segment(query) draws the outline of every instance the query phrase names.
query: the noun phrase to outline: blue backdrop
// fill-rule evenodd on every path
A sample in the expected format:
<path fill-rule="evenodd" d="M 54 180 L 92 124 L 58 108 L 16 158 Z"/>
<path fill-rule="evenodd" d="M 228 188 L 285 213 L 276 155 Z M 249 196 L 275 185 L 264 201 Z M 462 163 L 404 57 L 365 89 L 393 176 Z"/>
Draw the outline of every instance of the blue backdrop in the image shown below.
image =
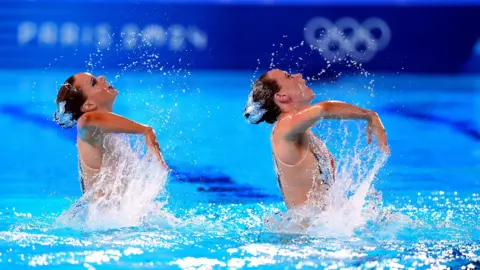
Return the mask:
<path fill-rule="evenodd" d="M 389 2 L 379 5 L 358 4 L 354 1 L 343 1 L 336 5 L 251 5 L 247 3 L 220 5 L 187 1 L 176 5 L 169 1 L 113 2 L 83 2 L 71 1 L 59 3 L 54 1 L 1 1 L 0 6 L 0 52 L 2 56 L 1 68 L 77 68 L 84 69 L 89 65 L 100 65 L 105 68 L 122 68 L 122 63 L 147 60 L 154 57 L 167 66 L 207 69 L 242 69 L 267 68 L 273 64 L 297 67 L 296 63 L 301 61 L 303 71 L 312 74 L 326 65 L 326 61 L 332 61 L 347 57 L 366 66 L 369 70 L 398 71 L 403 69 L 412 72 L 458 72 L 465 68 L 467 62 L 472 58 L 474 45 L 480 36 L 480 9 L 480 5 L 403 5 L 396 5 Z"/>

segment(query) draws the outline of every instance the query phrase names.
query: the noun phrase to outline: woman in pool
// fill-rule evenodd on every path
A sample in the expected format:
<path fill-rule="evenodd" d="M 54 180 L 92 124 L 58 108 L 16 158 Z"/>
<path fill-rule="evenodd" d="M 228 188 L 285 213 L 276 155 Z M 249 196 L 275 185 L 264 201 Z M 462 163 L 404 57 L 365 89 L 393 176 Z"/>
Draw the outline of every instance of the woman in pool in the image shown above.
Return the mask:
<path fill-rule="evenodd" d="M 77 127 L 77 147 L 79 155 L 79 164 L 81 184 L 83 193 L 89 191 L 95 183 L 96 177 L 99 173 L 102 166 L 102 162 L 105 149 L 104 139 L 106 134 L 113 133 L 140 134 L 144 135 L 147 146 L 159 161 L 162 167 L 168 170 L 160 150 L 154 130 L 148 126 L 140 124 L 116 114 L 112 113 L 113 104 L 118 94 L 117 90 L 107 82 L 104 76 L 96 77 L 88 73 L 79 73 L 68 78 L 59 90 L 56 101 L 58 109 L 54 116 L 57 123 L 63 128 L 72 128 L 76 123 Z"/>
<path fill-rule="evenodd" d="M 253 85 L 244 114 L 249 123 L 256 124 L 263 122 L 275 125 L 272 132 L 271 141 L 277 178 L 285 201 L 289 208 L 297 208 L 308 205 L 316 205 L 323 208 L 325 196 L 335 177 L 334 173 L 335 167 L 333 158 L 326 146 L 310 129 L 314 125 L 321 119 L 360 119 L 368 121 L 367 130 L 368 143 L 371 143 L 371 134 L 375 135 L 381 148 L 385 153 L 389 153 L 385 130 L 378 116 L 375 112 L 357 107 L 346 103 L 334 101 L 326 101 L 311 105 L 311 102 L 315 96 L 311 88 L 307 87 L 301 74 L 292 74 L 276 69 L 263 74 Z"/>

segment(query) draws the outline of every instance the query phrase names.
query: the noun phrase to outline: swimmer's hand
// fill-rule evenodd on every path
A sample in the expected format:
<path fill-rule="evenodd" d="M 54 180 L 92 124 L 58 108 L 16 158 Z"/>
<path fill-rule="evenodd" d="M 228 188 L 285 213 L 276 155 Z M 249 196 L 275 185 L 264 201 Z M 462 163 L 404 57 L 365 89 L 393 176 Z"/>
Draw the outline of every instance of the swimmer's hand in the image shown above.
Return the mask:
<path fill-rule="evenodd" d="M 148 149 L 153 152 L 158 161 L 161 163 L 162 167 L 168 171 L 170 171 L 170 170 L 166 164 L 161 153 L 160 147 L 156 137 L 156 135 L 152 127 L 146 127 L 146 129 L 144 133 L 146 144 Z"/>
<path fill-rule="evenodd" d="M 372 140 L 372 133 L 374 134 L 376 138 L 381 150 L 386 154 L 389 155 L 390 151 L 387 140 L 386 133 L 385 129 L 380 119 L 376 113 L 372 113 L 368 121 L 367 128 L 366 126 L 367 140 L 368 144 L 371 144 Z"/>

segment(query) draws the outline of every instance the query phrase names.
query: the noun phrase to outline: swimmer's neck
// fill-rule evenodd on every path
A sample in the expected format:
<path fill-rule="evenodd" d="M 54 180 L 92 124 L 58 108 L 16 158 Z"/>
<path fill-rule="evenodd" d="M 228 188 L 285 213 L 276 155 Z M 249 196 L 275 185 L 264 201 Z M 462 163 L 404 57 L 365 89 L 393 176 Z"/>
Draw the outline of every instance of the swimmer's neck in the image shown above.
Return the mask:
<path fill-rule="evenodd" d="M 113 111 L 113 104 L 109 106 L 96 107 L 98 108 L 94 111 L 107 112 L 112 113 Z"/>
<path fill-rule="evenodd" d="M 302 104 L 291 104 L 286 106 L 282 108 L 282 111 L 278 118 L 280 120 L 286 117 L 290 116 L 308 108 L 310 105 L 310 103 L 306 103 Z"/>

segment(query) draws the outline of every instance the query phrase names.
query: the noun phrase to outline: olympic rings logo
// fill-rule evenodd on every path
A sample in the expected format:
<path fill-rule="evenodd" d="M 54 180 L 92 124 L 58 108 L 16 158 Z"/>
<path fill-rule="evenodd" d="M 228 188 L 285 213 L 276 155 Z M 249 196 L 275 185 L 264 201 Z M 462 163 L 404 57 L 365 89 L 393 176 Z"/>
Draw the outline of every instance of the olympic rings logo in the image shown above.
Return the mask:
<path fill-rule="evenodd" d="M 391 38 L 391 32 L 390 28 L 386 22 L 379 18 L 368 18 L 361 25 L 357 20 L 347 17 L 340 18 L 334 23 L 323 17 L 315 17 L 308 21 L 304 29 L 304 37 L 307 43 L 314 49 L 319 50 L 321 55 L 327 60 L 333 60 L 348 57 L 353 60 L 360 62 L 368 62 L 373 59 L 377 52 L 383 50 L 389 45 Z"/>

